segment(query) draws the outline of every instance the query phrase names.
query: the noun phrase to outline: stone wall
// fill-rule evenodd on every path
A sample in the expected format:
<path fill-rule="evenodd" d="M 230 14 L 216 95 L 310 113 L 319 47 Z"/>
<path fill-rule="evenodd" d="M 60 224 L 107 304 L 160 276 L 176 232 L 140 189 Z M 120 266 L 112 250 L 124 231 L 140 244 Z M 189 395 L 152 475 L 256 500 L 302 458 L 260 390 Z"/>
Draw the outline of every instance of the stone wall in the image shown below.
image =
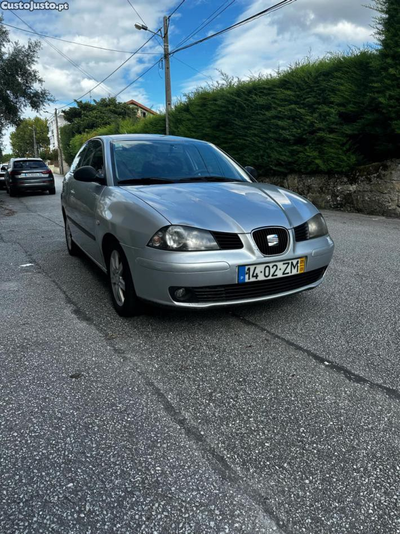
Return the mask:
<path fill-rule="evenodd" d="M 285 176 L 270 176 L 266 178 L 259 178 L 259 181 L 269 182 L 297 192 L 311 201 L 320 209 L 334 209 L 346 211 L 400 218 L 400 159 L 359 168 L 351 175 L 305 175 L 293 174 Z"/>

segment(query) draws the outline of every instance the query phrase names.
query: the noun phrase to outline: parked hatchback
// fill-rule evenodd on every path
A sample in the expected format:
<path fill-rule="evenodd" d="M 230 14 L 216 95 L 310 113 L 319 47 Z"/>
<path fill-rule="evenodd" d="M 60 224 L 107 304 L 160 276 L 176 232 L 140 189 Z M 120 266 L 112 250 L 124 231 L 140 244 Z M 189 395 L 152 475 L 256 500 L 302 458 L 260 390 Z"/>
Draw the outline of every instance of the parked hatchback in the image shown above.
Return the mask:
<path fill-rule="evenodd" d="M 34 191 L 36 190 L 47 191 L 51 194 L 56 194 L 54 177 L 52 172 L 42 159 L 38 158 L 14 158 L 10 160 L 5 176 L 5 182 L 6 188 L 10 196 L 16 196 L 19 192 L 26 191 Z"/>
<path fill-rule="evenodd" d="M 244 168 L 215 146 L 206 142 L 169 136 L 141 135 L 118 135 L 93 138 L 80 150 L 64 180 L 61 198 L 68 252 L 73 255 L 81 249 L 108 274 L 114 307 L 121 316 L 140 313 L 142 300 L 175 307 L 200 308 L 257 302 L 287 295 L 317 287 L 322 281 L 333 254 L 334 246 L 323 217 L 309 201 L 292 192 L 269 184 L 256 182 L 253 168 Z"/>

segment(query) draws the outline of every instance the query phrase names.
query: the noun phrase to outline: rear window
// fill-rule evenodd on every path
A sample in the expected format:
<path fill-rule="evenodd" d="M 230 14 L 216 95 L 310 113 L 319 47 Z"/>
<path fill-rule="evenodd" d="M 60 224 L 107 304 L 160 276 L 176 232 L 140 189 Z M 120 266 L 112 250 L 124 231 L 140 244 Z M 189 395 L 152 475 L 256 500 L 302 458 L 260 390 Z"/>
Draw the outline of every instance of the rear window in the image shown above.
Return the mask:
<path fill-rule="evenodd" d="M 47 168 L 46 164 L 42 161 L 41 160 L 37 161 L 27 160 L 21 160 L 23 161 L 18 161 L 14 162 L 14 169 L 25 170 L 43 168 Z"/>

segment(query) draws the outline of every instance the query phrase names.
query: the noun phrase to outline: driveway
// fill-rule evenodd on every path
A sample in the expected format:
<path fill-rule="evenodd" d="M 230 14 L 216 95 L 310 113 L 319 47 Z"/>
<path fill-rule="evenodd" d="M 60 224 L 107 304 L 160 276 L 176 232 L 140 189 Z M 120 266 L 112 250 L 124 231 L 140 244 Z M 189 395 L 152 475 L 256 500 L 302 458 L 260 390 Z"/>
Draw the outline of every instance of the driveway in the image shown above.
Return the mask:
<path fill-rule="evenodd" d="M 311 292 L 248 307 L 200 312 L 158 310 L 134 319 L 119 318 L 112 308 L 105 275 L 85 258 L 71 258 L 66 251 L 59 197 L 62 179 L 57 178 L 57 196 L 37 194 L 12 199 L 0 190 L 0 531 L 4 533 L 36 532 L 73 533 L 283 533 L 400 534 L 400 221 L 354 214 L 324 212 L 337 250 L 323 286 Z"/>

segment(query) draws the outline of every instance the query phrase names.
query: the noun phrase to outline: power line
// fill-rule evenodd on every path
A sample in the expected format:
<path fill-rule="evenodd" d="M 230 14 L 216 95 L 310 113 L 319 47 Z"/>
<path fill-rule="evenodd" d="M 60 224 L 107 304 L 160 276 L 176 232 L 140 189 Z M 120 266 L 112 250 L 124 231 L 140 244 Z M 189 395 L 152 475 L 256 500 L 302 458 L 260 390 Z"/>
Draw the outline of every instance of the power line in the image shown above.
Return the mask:
<path fill-rule="evenodd" d="M 86 76 L 87 76 L 97 82 L 98 80 L 95 79 L 91 74 L 86 71 L 60 50 L 54 45 L 46 40 L 47 39 L 43 39 L 46 43 L 78 70 Z M 31 26 L 26 22 L 17 14 L 14 11 L 10 10 L 11 13 L 27 26 L 35 33 L 37 33 L 32 26 Z M 110 88 L 104 85 L 104 88 L 109 92 L 110 92 Z M 100 82 L 99 85 L 102 85 L 102 82 Z"/>
<path fill-rule="evenodd" d="M 102 47 L 79 42 L 72 41 L 45 34 L 35 31 L 22 28 L 6 23 L 2 21 L 1 24 L 8 27 L 27 33 L 34 34 L 47 39 L 57 40 L 62 42 L 90 48 L 113 52 L 128 54 L 132 54 L 132 51 L 121 50 L 109 48 Z M 140 54 L 149 55 L 158 55 L 158 52 L 143 52 Z"/>
<path fill-rule="evenodd" d="M 133 5 L 130 0 L 127 0 L 127 1 L 132 8 L 136 14 L 141 20 L 143 23 L 143 24 L 147 26 L 146 22 L 144 20 L 140 15 L 136 9 Z"/>
<path fill-rule="evenodd" d="M 168 17 L 169 20 L 178 10 L 185 2 L 187 0 L 182 0 L 179 4 L 171 13 Z"/>
<path fill-rule="evenodd" d="M 198 26 L 186 37 L 178 43 L 177 47 L 179 47 L 185 43 L 195 35 L 207 26 L 233 4 L 237 0 L 232 0 L 229 2 L 229 0 L 226 0 L 216 9 Z M 221 10 L 228 2 L 229 3 L 225 8 Z"/>
<path fill-rule="evenodd" d="M 213 80 L 212 76 L 206 75 L 200 71 L 189 64 L 181 60 L 177 57 L 173 57 L 174 60 L 178 61 L 204 77 Z"/>
<path fill-rule="evenodd" d="M 204 42 L 217 36 L 221 35 L 238 27 L 248 23 L 255 19 L 259 18 L 274 11 L 276 11 L 296 1 L 297 0 L 282 0 L 282 1 L 268 8 L 232 25 L 211 35 L 194 42 L 185 46 L 180 47 L 172 50 L 171 55 L 181 51 L 192 47 L 196 45 Z"/>
<path fill-rule="evenodd" d="M 131 82 L 124 88 L 122 90 L 112 96 L 115 98 L 117 97 L 124 92 L 136 82 L 151 70 L 157 65 L 162 58 L 161 56 L 156 62 L 152 65 L 136 78 Z"/>
<path fill-rule="evenodd" d="M 147 28 L 147 24 L 146 23 L 137 10 L 133 5 L 130 0 L 127 0 L 127 1 L 132 8 L 136 14 L 140 19 Z M 160 41 L 160 36 L 157 36 L 157 41 L 163 48 L 163 44 L 161 40 Z M 155 55 L 158 55 L 156 52 Z"/>
<path fill-rule="evenodd" d="M 114 74 L 119 70 L 128 62 L 139 52 L 155 37 L 155 34 L 152 34 L 150 38 L 146 41 L 120 65 L 100 82 L 95 86 L 93 87 L 88 91 L 70 103 L 66 105 L 59 109 L 63 109 L 70 106 L 71 105 L 75 102 L 75 100 L 80 100 L 86 96 L 94 90 L 105 81 L 107 80 Z M 159 60 L 156 60 L 158 61 L 154 64 L 157 64 Z"/>

